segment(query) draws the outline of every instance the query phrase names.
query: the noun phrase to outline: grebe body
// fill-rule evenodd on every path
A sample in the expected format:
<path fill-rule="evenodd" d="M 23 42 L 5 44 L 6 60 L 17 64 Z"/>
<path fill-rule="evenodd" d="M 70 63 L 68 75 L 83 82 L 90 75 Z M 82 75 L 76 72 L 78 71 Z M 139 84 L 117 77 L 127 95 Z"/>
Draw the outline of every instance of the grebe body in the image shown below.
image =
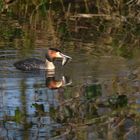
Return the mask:
<path fill-rule="evenodd" d="M 15 63 L 14 62 L 14 66 L 18 69 L 23 70 L 44 70 L 42 69 L 47 70 L 55 70 L 55 66 L 54 63 L 53 63 L 56 58 L 61 58 L 62 60 L 62 64 L 63 66 L 67 63 L 69 59 L 73 59 L 72 58 L 66 55 L 65 55 L 59 50 L 55 48 L 49 48 L 47 52 L 45 61 L 35 58 L 31 58 L 19 61 Z"/>
<path fill-rule="evenodd" d="M 45 65 L 45 61 L 40 60 L 36 58 L 30 58 L 28 59 L 22 60 L 15 63 L 14 62 L 14 66 L 18 69 L 23 70 L 28 70 L 43 69 L 47 69 Z"/>

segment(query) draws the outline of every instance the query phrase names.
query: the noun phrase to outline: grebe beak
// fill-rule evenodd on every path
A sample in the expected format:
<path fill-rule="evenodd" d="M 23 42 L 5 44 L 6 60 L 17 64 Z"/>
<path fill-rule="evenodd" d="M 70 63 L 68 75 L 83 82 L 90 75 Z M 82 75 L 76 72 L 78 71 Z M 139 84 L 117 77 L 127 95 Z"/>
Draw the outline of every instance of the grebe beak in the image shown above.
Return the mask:
<path fill-rule="evenodd" d="M 62 66 L 63 66 L 69 61 L 72 59 L 70 56 L 65 55 L 61 53 L 60 53 L 62 57 Z"/>
<path fill-rule="evenodd" d="M 55 58 L 61 58 L 62 60 L 62 66 L 64 66 L 68 61 L 72 59 L 71 57 L 64 54 L 60 52 L 58 52 L 55 54 Z"/>

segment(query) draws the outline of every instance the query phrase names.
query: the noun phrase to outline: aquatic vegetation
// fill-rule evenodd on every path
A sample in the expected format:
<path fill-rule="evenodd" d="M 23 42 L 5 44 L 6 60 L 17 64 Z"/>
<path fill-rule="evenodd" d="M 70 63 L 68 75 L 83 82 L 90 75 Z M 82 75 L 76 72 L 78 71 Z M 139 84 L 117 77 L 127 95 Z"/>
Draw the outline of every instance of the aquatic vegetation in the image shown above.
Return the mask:
<path fill-rule="evenodd" d="M 9 3 L 4 3 L 5 0 L 3 0 L 0 4 L 3 10 L 5 4 L 8 5 L 5 13 L 13 15 L 18 17 L 22 17 L 24 19 L 28 19 L 30 23 L 30 27 L 34 29 L 38 28 L 37 26 L 44 28 L 50 32 L 51 32 L 52 43 L 56 46 L 60 45 L 64 40 L 69 40 L 75 42 L 89 43 L 98 46 L 99 51 L 102 52 L 107 51 L 112 53 L 112 49 L 117 55 L 124 57 L 129 58 L 133 57 L 133 52 L 134 48 L 138 48 L 139 44 L 139 16 L 140 16 L 138 11 L 139 7 L 139 1 L 118 1 L 118 2 L 111 0 L 106 0 L 101 2 L 94 0 L 75 0 L 74 2 L 70 0 L 69 1 L 63 0 L 53 0 L 55 1 L 47 0 L 35 0 L 30 1 L 22 0 L 14 1 L 14 0 Z M 91 51 L 90 47 L 84 49 Z M 50 36 L 47 37 L 50 38 Z"/>

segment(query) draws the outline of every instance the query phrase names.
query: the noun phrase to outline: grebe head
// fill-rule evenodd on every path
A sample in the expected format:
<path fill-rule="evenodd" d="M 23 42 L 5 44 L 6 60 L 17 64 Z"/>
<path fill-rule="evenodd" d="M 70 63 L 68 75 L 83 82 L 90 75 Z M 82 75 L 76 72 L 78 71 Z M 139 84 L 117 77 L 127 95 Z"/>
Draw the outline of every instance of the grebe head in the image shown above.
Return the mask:
<path fill-rule="evenodd" d="M 53 48 L 49 48 L 46 55 L 46 59 L 51 62 L 53 62 L 55 59 L 60 58 L 62 59 L 62 66 L 64 66 L 68 61 L 72 59 L 72 58 L 62 53 L 59 49 Z"/>

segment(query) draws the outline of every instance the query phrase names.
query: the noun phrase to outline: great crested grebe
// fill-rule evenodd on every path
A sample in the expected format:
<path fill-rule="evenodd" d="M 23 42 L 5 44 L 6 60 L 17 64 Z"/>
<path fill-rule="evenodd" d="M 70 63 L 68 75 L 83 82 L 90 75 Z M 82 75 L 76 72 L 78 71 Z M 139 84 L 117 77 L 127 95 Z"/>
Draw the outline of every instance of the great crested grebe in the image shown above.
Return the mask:
<path fill-rule="evenodd" d="M 56 58 L 61 58 L 62 60 L 62 66 L 64 66 L 68 61 L 68 60 L 72 59 L 72 58 L 62 53 L 59 49 L 54 48 L 50 48 L 47 50 L 46 57 L 45 61 L 40 60 L 36 58 L 31 58 L 19 61 L 15 63 L 14 62 L 14 66 L 18 69 L 27 71 L 25 70 L 38 70 L 36 69 L 40 70 L 38 69 L 42 70 L 40 69 L 44 70 L 42 69 L 49 71 L 54 71 L 55 69 L 55 67 L 54 63 L 53 63 Z"/>

